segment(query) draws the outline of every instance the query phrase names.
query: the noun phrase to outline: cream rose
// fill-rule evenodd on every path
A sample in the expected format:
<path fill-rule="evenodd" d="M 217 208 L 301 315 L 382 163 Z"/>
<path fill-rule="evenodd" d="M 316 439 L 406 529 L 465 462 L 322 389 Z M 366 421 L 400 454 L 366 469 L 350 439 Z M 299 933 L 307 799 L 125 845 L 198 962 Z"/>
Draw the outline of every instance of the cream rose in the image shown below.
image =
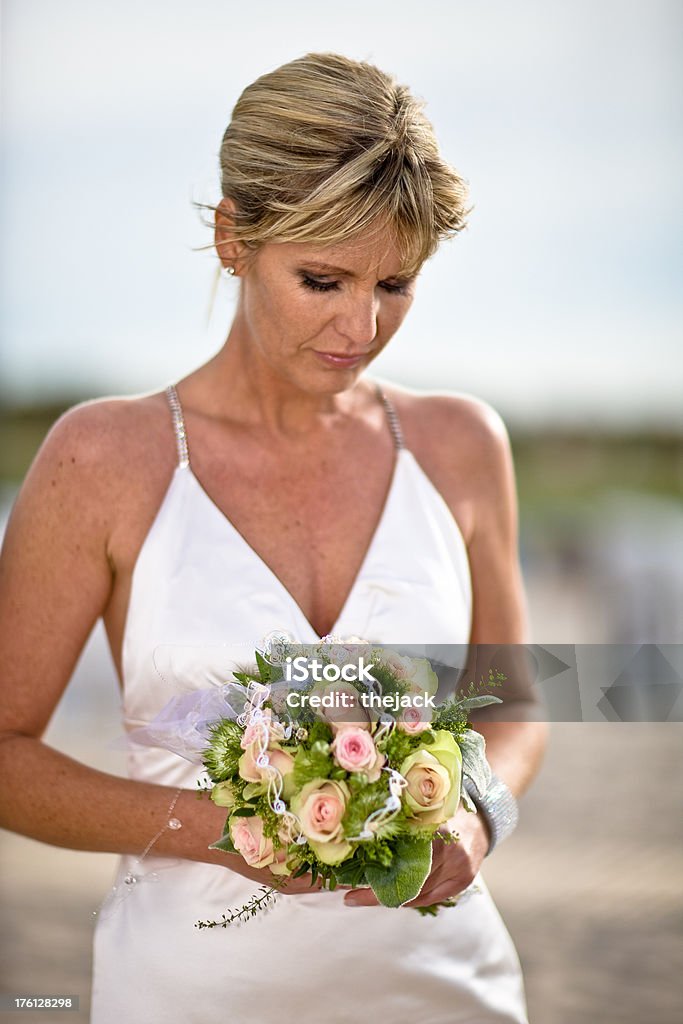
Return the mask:
<path fill-rule="evenodd" d="M 303 786 L 299 793 L 293 796 L 290 803 L 291 810 L 298 818 L 303 832 L 312 848 L 321 861 L 328 864 L 337 864 L 351 853 L 351 845 L 343 839 L 342 823 L 350 793 L 348 786 L 344 781 L 315 779 Z"/>
<path fill-rule="evenodd" d="M 410 691 L 416 693 L 425 694 L 434 697 L 438 690 L 439 682 L 438 677 L 432 668 L 428 659 L 408 659 L 410 662 L 410 667 L 406 678 L 409 684 Z"/>
<path fill-rule="evenodd" d="M 210 795 L 211 800 L 218 806 L 230 809 L 236 802 L 236 795 L 232 783 L 228 781 L 223 781 L 214 785 Z"/>
<path fill-rule="evenodd" d="M 419 748 L 403 761 L 398 770 L 409 783 L 404 793 L 404 798 L 418 824 L 436 823 L 440 824 L 451 818 L 457 809 L 460 796 L 462 765 L 462 754 L 453 736 L 448 730 L 437 730 L 433 744 Z"/>
<path fill-rule="evenodd" d="M 259 741 L 253 741 L 238 760 L 238 767 L 239 775 L 246 781 L 253 784 L 262 784 L 264 793 L 270 777 L 268 766 L 258 766 L 256 759 L 260 753 Z M 288 799 L 292 792 L 294 783 L 293 778 L 294 758 L 292 754 L 275 744 L 265 752 L 269 760 L 269 764 L 278 770 L 282 776 L 283 784 L 283 799 Z M 251 790 L 249 795 L 253 795 L 255 790 Z"/>
<path fill-rule="evenodd" d="M 366 730 L 352 726 L 346 725 L 339 727 L 334 740 L 330 748 L 337 763 L 341 767 L 350 772 L 365 772 L 370 782 L 375 782 L 380 776 L 382 767 L 386 760 L 386 755 L 377 751 L 373 739 Z"/>
<path fill-rule="evenodd" d="M 263 736 L 265 740 L 267 728 L 269 742 L 277 741 L 284 738 L 285 728 L 281 722 L 273 721 L 272 716 L 272 709 L 268 708 L 263 710 L 263 718 L 254 720 L 247 726 L 240 740 L 240 746 L 245 750 L 253 743 L 258 740 Z"/>

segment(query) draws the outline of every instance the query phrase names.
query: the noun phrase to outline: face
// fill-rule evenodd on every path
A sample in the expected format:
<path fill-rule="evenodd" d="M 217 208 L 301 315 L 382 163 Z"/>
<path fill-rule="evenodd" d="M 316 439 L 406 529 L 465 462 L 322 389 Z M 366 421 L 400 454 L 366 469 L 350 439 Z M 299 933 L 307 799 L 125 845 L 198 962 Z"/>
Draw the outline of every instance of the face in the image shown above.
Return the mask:
<path fill-rule="evenodd" d="M 400 326 L 413 301 L 415 278 L 408 279 L 401 275 L 401 262 L 389 232 L 385 231 L 367 238 L 324 247 L 300 243 L 265 244 L 245 270 L 238 269 L 241 279 L 241 293 L 236 322 L 250 350 L 267 363 L 276 373 L 305 388 L 338 390 L 349 387 L 354 380 L 383 349 Z"/>

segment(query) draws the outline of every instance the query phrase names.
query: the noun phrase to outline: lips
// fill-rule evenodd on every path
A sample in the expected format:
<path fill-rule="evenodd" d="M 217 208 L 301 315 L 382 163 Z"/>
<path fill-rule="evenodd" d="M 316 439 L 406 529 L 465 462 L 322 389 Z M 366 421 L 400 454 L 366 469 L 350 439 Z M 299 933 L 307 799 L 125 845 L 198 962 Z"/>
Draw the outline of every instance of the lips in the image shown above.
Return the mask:
<path fill-rule="evenodd" d="M 313 350 L 318 358 L 327 364 L 340 367 L 349 367 L 354 366 L 370 353 L 366 352 L 350 353 L 338 353 Z"/>

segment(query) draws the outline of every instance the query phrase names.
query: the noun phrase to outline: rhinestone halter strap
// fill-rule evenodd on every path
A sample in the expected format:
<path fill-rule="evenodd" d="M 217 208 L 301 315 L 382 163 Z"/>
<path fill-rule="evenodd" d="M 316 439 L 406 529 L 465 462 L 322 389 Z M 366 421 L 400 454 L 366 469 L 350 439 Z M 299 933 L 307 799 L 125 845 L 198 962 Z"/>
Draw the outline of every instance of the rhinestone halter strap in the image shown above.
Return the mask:
<path fill-rule="evenodd" d="M 385 409 L 388 421 L 396 449 L 400 449 L 404 447 L 404 439 L 399 419 L 393 404 L 384 393 L 379 383 L 375 383 L 376 394 L 383 404 Z"/>
<path fill-rule="evenodd" d="M 189 466 L 189 453 L 185 425 L 182 410 L 175 386 L 170 384 L 165 391 L 172 415 L 178 455 L 178 466 L 182 468 Z"/>

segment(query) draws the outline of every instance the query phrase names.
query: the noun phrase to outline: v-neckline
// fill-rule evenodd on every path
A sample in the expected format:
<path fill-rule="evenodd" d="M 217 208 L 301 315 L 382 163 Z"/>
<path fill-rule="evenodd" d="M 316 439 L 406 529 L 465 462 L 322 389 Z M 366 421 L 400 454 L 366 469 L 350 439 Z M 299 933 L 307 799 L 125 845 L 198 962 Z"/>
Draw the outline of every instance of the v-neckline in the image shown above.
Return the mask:
<path fill-rule="evenodd" d="M 210 495 L 196 475 L 189 463 L 176 467 L 176 473 L 186 473 L 203 499 L 217 516 L 224 522 L 247 552 L 251 554 L 264 572 L 281 592 L 306 627 L 318 642 L 323 639 L 309 620 L 300 605 L 291 592 L 281 579 L 238 529 L 230 518 L 218 505 Z M 389 484 L 377 524 L 366 549 L 359 568 L 353 580 L 338 614 L 330 630 L 324 636 L 335 635 L 347 614 L 381 537 L 392 506 L 394 502 L 404 453 L 409 450 L 402 446 L 394 448 L 395 457 Z"/>

